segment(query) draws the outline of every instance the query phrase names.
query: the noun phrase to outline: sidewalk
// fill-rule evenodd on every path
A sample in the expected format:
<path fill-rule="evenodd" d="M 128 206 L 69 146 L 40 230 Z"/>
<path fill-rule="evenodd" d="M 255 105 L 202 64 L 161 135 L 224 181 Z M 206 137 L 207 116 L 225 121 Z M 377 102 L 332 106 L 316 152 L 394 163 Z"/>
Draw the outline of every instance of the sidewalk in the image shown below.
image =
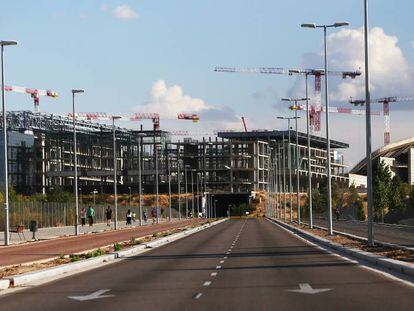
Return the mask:
<path fill-rule="evenodd" d="M 40 228 L 36 233 L 36 240 L 46 240 L 53 239 L 64 236 L 71 236 L 75 235 L 75 230 L 74 226 L 64 226 L 60 227 L 56 227 Z M 81 225 L 79 230 L 81 234 L 90 233 L 95 233 L 107 231 L 110 231 L 114 229 L 114 224 L 112 221 L 112 225 L 109 227 L 104 223 L 98 223 L 91 226 L 87 225 L 83 227 Z M 14 244 L 17 243 L 29 241 L 33 241 L 32 240 L 33 233 L 28 230 L 24 230 L 24 235 L 20 233 L 20 239 L 18 233 L 10 233 L 10 242 Z M 4 243 L 4 232 L 0 230 L 0 248 Z M 125 221 L 118 221 L 118 228 L 125 228 L 126 226 Z M 131 227 L 139 227 L 139 220 L 133 222 Z M 147 223 L 143 222 L 143 225 L 149 225 L 153 222 L 149 219 Z M 159 220 L 162 223 L 168 220 L 164 218 Z M 178 219 L 173 219 L 173 221 L 178 221 Z"/>
<path fill-rule="evenodd" d="M 115 231 L 113 230 L 100 233 L 95 233 L 85 234 L 78 236 L 62 237 L 54 239 L 30 243 L 18 244 L 0 247 L 0 267 L 48 259 L 58 257 L 63 254 L 71 254 L 101 247 L 115 243 L 145 236 L 158 232 L 174 229 L 190 225 L 206 219 L 198 219 L 170 222 L 166 222 L 153 225 L 148 225 L 122 229 Z"/>

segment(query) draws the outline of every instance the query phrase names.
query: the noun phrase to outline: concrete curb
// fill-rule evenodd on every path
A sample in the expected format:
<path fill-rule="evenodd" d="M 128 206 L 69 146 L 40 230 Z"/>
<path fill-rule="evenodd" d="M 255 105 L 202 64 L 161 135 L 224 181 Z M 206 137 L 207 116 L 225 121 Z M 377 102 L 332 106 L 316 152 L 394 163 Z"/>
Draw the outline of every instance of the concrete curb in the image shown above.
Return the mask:
<path fill-rule="evenodd" d="M 10 282 L 10 286 L 17 286 L 30 285 L 30 283 L 39 281 L 39 280 L 52 277 L 74 271 L 84 269 L 84 268 L 95 267 L 102 263 L 112 261 L 116 258 L 115 254 L 108 254 L 110 255 L 105 255 L 83 260 L 82 261 L 65 264 L 58 266 L 37 271 L 26 273 L 20 275 L 12 276 L 7 278 Z"/>
<path fill-rule="evenodd" d="M 0 279 L 0 290 L 3 290 L 9 288 L 10 284 L 10 280 L 8 279 Z"/>
<path fill-rule="evenodd" d="M 409 251 L 414 251 L 414 248 L 398 244 L 391 243 L 379 241 L 380 240 L 374 240 L 374 243 L 381 246 L 388 247 L 396 249 L 408 250 Z M 367 238 L 345 232 L 336 230 L 333 230 L 334 233 L 341 235 L 364 242 L 367 242 Z M 327 231 L 327 228 L 317 225 L 313 225 L 314 228 L 322 230 Z M 306 222 L 303 223 L 308 225 Z"/>
<path fill-rule="evenodd" d="M 31 285 L 35 285 L 35 283 L 49 278 L 53 278 L 65 276 L 70 273 L 75 273 L 100 267 L 102 264 L 128 257 L 133 256 L 157 247 L 167 244 L 195 233 L 219 224 L 227 220 L 227 218 L 208 224 L 171 235 L 145 244 L 139 245 L 123 250 L 109 254 L 96 257 L 45 269 L 8 277 L 0 280 L 0 290 L 9 288 L 10 287 L 15 287 Z"/>
<path fill-rule="evenodd" d="M 385 257 L 380 255 L 374 254 L 369 253 L 358 249 L 345 247 L 342 245 L 323 238 L 303 230 L 282 222 L 278 220 L 267 218 L 270 221 L 289 230 L 290 231 L 315 243 L 321 245 L 325 247 L 330 248 L 355 258 L 364 260 L 376 266 L 389 269 L 402 274 L 410 276 L 414 276 L 414 265 L 413 265 Z"/>

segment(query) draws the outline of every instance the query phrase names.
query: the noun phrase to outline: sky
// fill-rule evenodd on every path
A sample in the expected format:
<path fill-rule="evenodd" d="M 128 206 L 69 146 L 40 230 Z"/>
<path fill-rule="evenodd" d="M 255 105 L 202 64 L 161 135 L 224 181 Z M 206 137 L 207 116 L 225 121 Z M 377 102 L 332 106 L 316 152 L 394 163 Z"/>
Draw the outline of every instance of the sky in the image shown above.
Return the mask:
<path fill-rule="evenodd" d="M 6 84 L 58 91 L 59 99 L 41 98 L 40 110 L 44 112 L 65 114 L 71 110 L 71 88 L 85 88 L 85 93 L 76 97 L 77 111 L 116 112 L 155 112 L 161 114 L 161 128 L 167 130 L 188 130 L 194 133 L 207 133 L 224 129 L 242 130 L 241 116 L 246 116 L 248 129 L 286 129 L 286 124 L 275 118 L 279 115 L 292 115 L 282 97 L 297 96 L 304 97 L 304 78 L 279 75 L 224 73 L 214 73 L 214 66 L 248 67 L 323 68 L 323 34 L 321 30 L 303 29 L 299 24 L 306 23 L 328 24 L 337 21 L 348 21 L 351 26 L 341 29 L 329 29 L 328 52 L 330 70 L 363 70 L 363 0 L 289 0 L 220 0 L 199 1 L 189 0 L 18 0 L 0 0 L 0 40 L 19 40 L 17 47 L 7 47 L 5 52 Z M 370 0 L 370 66 L 372 97 L 414 95 L 414 34 L 411 30 L 414 4 L 411 0 L 388 1 L 384 0 Z M 331 114 L 331 138 L 349 143 L 351 147 L 344 151 L 346 163 L 352 168 L 365 154 L 365 117 L 342 114 Z M 364 77 L 350 81 L 332 76 L 329 81 L 329 95 L 331 106 L 349 107 L 348 97 L 364 97 Z M 391 105 L 391 140 L 395 141 L 413 136 L 414 125 L 411 119 L 414 102 Z M 9 93 L 6 98 L 9 110 L 33 110 L 32 100 L 25 94 Z M 372 121 L 374 149 L 383 145 L 384 116 L 375 116 Z M 186 113 L 198 113 L 201 118 L 199 123 L 175 120 L 179 112 Z M 123 122 L 120 126 L 139 127 L 138 123 Z M 304 114 L 298 125 L 300 130 L 305 131 Z M 323 115 L 321 135 L 325 135 Z M 143 122 L 145 128 L 150 128 L 151 122 Z M 381 104 L 372 108 L 381 112 Z"/>

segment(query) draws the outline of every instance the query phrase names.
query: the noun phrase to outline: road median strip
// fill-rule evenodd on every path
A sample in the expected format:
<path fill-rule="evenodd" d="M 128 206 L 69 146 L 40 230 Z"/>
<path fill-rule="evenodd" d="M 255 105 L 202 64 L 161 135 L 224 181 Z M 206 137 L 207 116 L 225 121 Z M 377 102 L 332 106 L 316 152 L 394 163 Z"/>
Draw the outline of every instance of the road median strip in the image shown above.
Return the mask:
<path fill-rule="evenodd" d="M 319 245 L 339 251 L 340 253 L 348 255 L 352 257 L 366 261 L 376 266 L 387 269 L 410 276 L 410 277 L 414 277 L 414 265 L 409 263 L 393 259 L 377 254 L 368 252 L 360 249 L 349 247 L 343 245 L 329 240 L 292 225 L 288 224 L 272 218 L 266 218 L 271 222 L 284 228 L 302 237 Z"/>
<path fill-rule="evenodd" d="M 88 270 L 94 269 L 99 267 L 106 263 L 113 262 L 148 251 L 153 248 L 159 247 L 216 225 L 228 220 L 226 219 L 221 219 L 221 220 L 210 222 L 176 233 L 137 245 L 123 250 L 114 251 L 110 253 L 101 255 L 94 257 L 80 260 L 78 256 L 76 261 L 67 263 L 67 262 L 52 267 L 20 274 L 8 276 L 4 278 L 0 279 L 0 290 L 2 290 L 14 287 L 33 286 L 47 281 L 52 278 L 54 279 L 71 275 Z"/>

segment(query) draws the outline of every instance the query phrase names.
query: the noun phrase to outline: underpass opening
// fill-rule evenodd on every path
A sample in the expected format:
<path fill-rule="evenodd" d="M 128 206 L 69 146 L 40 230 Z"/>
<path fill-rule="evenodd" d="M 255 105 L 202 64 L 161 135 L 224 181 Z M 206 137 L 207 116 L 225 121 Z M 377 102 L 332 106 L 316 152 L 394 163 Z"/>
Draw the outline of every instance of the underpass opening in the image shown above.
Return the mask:
<path fill-rule="evenodd" d="M 230 216 L 235 217 L 245 216 L 247 212 L 251 213 L 252 209 L 251 200 L 251 193 L 221 193 L 219 194 L 212 194 L 212 201 L 213 215 L 216 215 L 216 217 L 226 217 Z"/>

